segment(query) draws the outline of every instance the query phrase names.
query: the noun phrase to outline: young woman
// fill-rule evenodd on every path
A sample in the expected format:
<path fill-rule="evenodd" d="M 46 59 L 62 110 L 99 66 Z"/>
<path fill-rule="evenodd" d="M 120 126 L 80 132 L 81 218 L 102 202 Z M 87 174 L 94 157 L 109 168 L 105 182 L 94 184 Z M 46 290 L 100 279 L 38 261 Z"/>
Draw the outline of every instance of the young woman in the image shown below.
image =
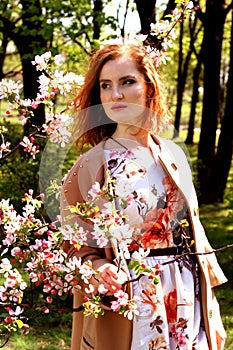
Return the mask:
<path fill-rule="evenodd" d="M 227 281 L 218 264 L 214 254 L 200 254 L 212 251 L 198 216 L 198 205 L 189 165 L 183 151 L 173 142 L 157 136 L 158 130 L 170 120 L 162 82 L 149 55 L 143 47 L 131 45 L 109 45 L 94 53 L 83 86 L 75 101 L 75 107 L 79 114 L 78 123 L 79 137 L 77 143 L 80 148 L 87 144 L 93 147 L 79 158 L 67 175 L 64 181 L 61 202 L 61 211 L 64 223 L 68 222 L 69 206 L 88 200 L 88 192 L 96 181 L 103 185 L 106 181 L 108 171 L 115 182 L 115 207 L 127 214 L 132 230 L 132 246 L 134 251 L 140 247 L 151 251 L 145 260 L 150 267 L 160 263 L 164 268 L 159 275 L 159 283 L 155 286 L 148 278 L 144 277 L 132 284 L 130 294 L 138 296 L 139 315 L 131 321 L 125 317 L 111 311 L 107 311 L 96 319 L 74 311 L 72 333 L 72 350 L 110 350 L 182 349 L 216 350 L 223 349 L 225 334 L 220 317 L 218 305 L 212 288 Z M 116 266 L 115 259 L 120 253 L 117 247 L 98 248 L 91 244 L 77 251 L 66 242 L 64 248 L 70 258 L 74 256 L 81 257 L 83 261 L 91 260 L 94 268 L 99 271 L 97 280 L 107 290 L 110 297 L 123 286 L 126 281 L 135 277 L 132 271 L 128 270 L 127 265 Z M 81 293 L 74 290 L 74 308 L 79 307 L 83 302 Z M 122 191 L 124 196 L 130 194 L 131 199 L 127 205 L 122 206 L 121 195 Z M 77 215 L 77 221 L 81 222 Z"/>

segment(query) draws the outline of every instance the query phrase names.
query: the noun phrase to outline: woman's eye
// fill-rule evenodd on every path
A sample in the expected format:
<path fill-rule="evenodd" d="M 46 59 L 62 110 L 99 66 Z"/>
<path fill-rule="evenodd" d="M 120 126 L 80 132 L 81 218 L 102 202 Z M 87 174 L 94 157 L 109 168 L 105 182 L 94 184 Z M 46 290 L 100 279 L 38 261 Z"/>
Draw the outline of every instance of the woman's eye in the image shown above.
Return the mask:
<path fill-rule="evenodd" d="M 124 80 L 122 83 L 122 85 L 130 85 L 135 83 L 135 80 L 131 79 L 126 79 L 128 80 Z"/>
<path fill-rule="evenodd" d="M 102 87 L 100 88 L 104 90 L 110 87 L 110 84 L 106 83 L 102 83 L 100 87 Z"/>

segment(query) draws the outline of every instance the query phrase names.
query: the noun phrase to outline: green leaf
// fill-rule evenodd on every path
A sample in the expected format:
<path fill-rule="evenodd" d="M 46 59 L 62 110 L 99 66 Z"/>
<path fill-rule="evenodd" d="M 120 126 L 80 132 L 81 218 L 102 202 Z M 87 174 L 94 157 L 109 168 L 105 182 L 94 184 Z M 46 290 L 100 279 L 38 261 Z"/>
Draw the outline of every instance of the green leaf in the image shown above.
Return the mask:
<path fill-rule="evenodd" d="M 155 284 L 158 284 L 159 282 L 159 280 L 156 276 L 153 280 L 154 285 Z"/>
<path fill-rule="evenodd" d="M 21 329 L 24 325 L 24 323 L 20 320 L 16 320 L 16 323 L 19 329 Z"/>
<path fill-rule="evenodd" d="M 125 199 L 122 199 L 121 201 L 121 205 L 122 209 L 126 209 L 127 207 L 127 203 Z"/>
<path fill-rule="evenodd" d="M 129 264 L 128 265 L 129 269 L 136 269 L 134 268 L 138 267 L 139 264 L 138 261 L 134 260 L 130 260 Z"/>

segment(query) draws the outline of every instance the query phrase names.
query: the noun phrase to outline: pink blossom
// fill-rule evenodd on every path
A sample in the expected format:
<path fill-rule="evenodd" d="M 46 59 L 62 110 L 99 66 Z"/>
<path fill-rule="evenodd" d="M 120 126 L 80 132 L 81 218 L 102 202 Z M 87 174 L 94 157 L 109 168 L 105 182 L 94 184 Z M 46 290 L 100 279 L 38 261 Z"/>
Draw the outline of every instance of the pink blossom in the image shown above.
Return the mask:
<path fill-rule="evenodd" d="M 15 310 L 14 310 L 9 307 L 10 308 L 6 308 L 6 310 L 9 314 L 11 316 L 17 316 L 21 314 L 22 312 L 23 314 L 24 309 L 19 306 L 17 306 Z"/>
<path fill-rule="evenodd" d="M 12 318 L 10 316 L 6 316 L 8 317 L 5 317 L 4 321 L 7 323 L 11 323 L 12 322 Z"/>
<path fill-rule="evenodd" d="M 18 95 L 20 90 L 23 88 L 23 85 L 21 81 L 17 81 L 2 79 L 0 83 L 0 99 L 7 98 L 8 96 L 13 94 Z"/>
<path fill-rule="evenodd" d="M 95 182 L 92 187 L 88 192 L 89 198 L 90 196 L 90 200 L 94 200 L 99 196 L 100 192 L 100 184 L 99 182 Z"/>
<path fill-rule="evenodd" d="M 0 146 L 0 150 L 1 152 L 5 152 L 10 150 L 10 147 L 11 143 L 7 141 L 5 142 L 3 142 Z"/>
<path fill-rule="evenodd" d="M 14 247 L 11 251 L 11 255 L 14 256 L 18 256 L 22 253 L 22 249 L 19 247 Z"/>
<path fill-rule="evenodd" d="M 98 286 L 98 292 L 101 294 L 105 294 L 109 291 L 103 286 L 105 285 L 101 284 Z"/>
<path fill-rule="evenodd" d="M 33 65 L 36 65 L 36 69 L 42 71 L 40 70 L 45 70 L 47 66 L 47 64 L 51 57 L 51 52 L 45 52 L 45 53 L 41 55 L 37 55 L 35 56 L 35 60 L 33 61 L 32 62 Z"/>
<path fill-rule="evenodd" d="M 120 311 L 121 307 L 119 302 L 117 301 L 112 301 L 111 304 L 111 309 L 115 312 L 116 312 Z"/>
<path fill-rule="evenodd" d="M 86 287 L 85 289 L 85 293 L 90 294 L 94 292 L 94 286 L 93 285 L 89 283 L 88 288 Z"/>
<path fill-rule="evenodd" d="M 185 4 L 185 8 L 189 10 L 192 10 L 194 7 L 193 1 L 189 1 Z"/>

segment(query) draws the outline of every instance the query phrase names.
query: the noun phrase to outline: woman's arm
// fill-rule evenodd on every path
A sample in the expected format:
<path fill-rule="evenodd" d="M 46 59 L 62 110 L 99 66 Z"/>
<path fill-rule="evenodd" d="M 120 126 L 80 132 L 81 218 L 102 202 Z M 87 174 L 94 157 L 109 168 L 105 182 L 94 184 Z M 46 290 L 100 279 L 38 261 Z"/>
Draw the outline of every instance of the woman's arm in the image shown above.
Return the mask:
<path fill-rule="evenodd" d="M 63 241 L 63 249 L 67 254 L 67 258 L 70 259 L 74 256 L 82 259 L 82 264 L 86 261 L 91 261 L 93 269 L 99 272 L 92 281 L 92 283 L 95 287 L 96 290 L 101 283 L 105 289 L 109 291 L 107 295 L 111 295 L 118 290 L 122 288 L 122 284 L 127 281 L 127 274 L 118 268 L 113 262 L 113 254 L 111 248 L 100 248 L 90 239 L 87 244 L 78 250 L 67 241 Z M 78 216 L 77 214 L 72 214 L 70 210 L 70 206 L 75 206 L 77 202 L 81 203 L 85 202 L 88 194 L 88 190 L 90 190 L 93 184 L 94 175 L 88 171 L 89 168 L 80 167 L 83 157 L 82 160 L 79 159 L 70 171 L 64 180 L 61 193 L 60 209 L 62 220 L 62 225 L 67 225 L 78 224 L 86 230 L 91 231 L 92 229 L 92 225 Z M 80 189 L 81 184 L 83 184 L 85 183 L 84 189 Z"/>

